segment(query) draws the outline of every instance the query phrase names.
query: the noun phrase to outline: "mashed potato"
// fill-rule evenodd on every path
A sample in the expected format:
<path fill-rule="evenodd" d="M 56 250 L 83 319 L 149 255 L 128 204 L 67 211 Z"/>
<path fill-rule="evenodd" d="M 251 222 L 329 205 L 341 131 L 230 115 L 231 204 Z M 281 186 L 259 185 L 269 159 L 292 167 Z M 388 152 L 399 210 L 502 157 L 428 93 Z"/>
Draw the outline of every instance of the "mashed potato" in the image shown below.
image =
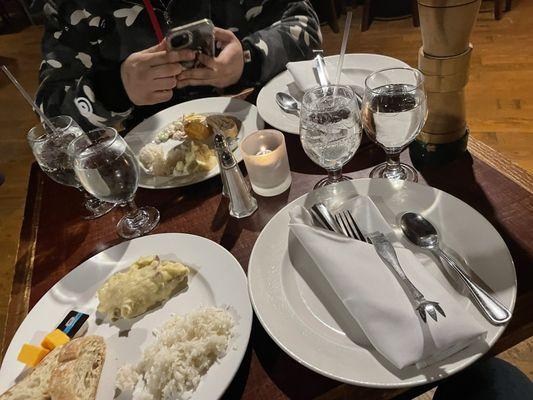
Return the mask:
<path fill-rule="evenodd" d="M 149 143 L 141 148 L 139 155 L 139 161 L 143 166 L 151 175 L 158 176 L 166 176 L 171 175 L 173 169 L 173 165 L 169 164 L 166 159 L 163 151 L 162 147 L 157 144 L 153 143 Z"/>
<path fill-rule="evenodd" d="M 150 143 L 144 146 L 139 153 L 139 161 L 149 174 L 156 176 L 185 176 L 196 173 L 208 172 L 217 165 L 217 159 L 214 150 L 205 144 L 191 140 L 186 140 L 169 150 L 166 156 L 160 144 Z"/>
<path fill-rule="evenodd" d="M 181 316 L 173 316 L 159 328 L 154 330 L 155 342 L 144 350 L 140 362 L 136 365 L 126 365 L 120 368 L 117 374 L 116 385 L 121 391 L 132 392 L 132 400 L 163 400 L 186 399 L 197 387 L 202 377 L 216 361 L 225 355 L 232 333 L 234 322 L 232 315 L 226 310 L 212 307 L 205 307 Z"/>

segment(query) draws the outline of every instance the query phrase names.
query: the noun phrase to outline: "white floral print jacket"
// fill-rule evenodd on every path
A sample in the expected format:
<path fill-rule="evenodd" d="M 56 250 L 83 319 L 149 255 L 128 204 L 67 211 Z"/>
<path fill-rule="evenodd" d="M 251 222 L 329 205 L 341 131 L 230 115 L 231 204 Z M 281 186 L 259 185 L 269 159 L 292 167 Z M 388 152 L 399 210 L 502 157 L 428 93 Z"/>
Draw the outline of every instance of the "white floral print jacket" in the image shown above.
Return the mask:
<path fill-rule="evenodd" d="M 48 0 L 44 2 L 45 30 L 42 46 L 43 56 L 39 74 L 40 84 L 36 97 L 37 103 L 48 116 L 65 114 L 73 117 L 85 129 L 114 125 L 122 122 L 127 127 L 170 105 L 196 97 L 213 95 L 213 88 L 202 88 L 175 90 L 171 102 L 154 106 L 134 106 L 127 97 L 120 78 L 120 64 L 132 53 L 152 46 L 158 42 L 142 0 Z M 164 34 L 168 29 L 205 17 L 210 18 L 216 26 L 233 30 L 251 56 L 245 67 L 240 85 L 261 85 L 283 70 L 287 62 L 312 58 L 312 50 L 319 48 L 322 40 L 317 16 L 308 0 L 150 0 Z"/>

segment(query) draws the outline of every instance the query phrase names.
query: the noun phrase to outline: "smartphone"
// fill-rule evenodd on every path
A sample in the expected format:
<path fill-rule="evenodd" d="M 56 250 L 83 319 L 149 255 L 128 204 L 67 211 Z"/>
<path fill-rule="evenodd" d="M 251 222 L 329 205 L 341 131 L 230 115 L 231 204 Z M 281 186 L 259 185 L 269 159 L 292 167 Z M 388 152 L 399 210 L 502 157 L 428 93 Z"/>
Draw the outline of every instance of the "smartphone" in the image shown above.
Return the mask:
<path fill-rule="evenodd" d="M 214 25 L 210 19 L 202 19 L 179 27 L 173 28 L 168 32 L 166 37 L 167 49 L 170 51 L 185 49 L 191 49 L 207 55 L 211 57 L 215 55 Z M 186 68 L 194 68 L 199 66 L 199 61 L 197 59 L 192 61 L 185 61 L 181 64 Z"/>

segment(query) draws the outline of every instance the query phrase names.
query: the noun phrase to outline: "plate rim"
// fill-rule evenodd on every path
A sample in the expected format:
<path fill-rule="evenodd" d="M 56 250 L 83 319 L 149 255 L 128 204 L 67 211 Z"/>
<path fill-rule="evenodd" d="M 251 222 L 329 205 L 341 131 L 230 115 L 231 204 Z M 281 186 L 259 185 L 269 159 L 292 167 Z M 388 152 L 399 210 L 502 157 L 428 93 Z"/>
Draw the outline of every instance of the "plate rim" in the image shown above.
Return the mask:
<path fill-rule="evenodd" d="M 162 113 L 174 108 L 178 108 L 195 103 L 212 102 L 221 102 L 226 101 L 229 103 L 233 102 L 250 105 L 251 109 L 255 109 L 258 117 L 259 117 L 258 125 L 258 129 L 264 129 L 264 120 L 260 114 L 256 105 L 246 100 L 232 97 L 222 96 L 212 96 L 208 97 L 190 100 L 180 103 L 175 104 L 171 106 L 161 110 L 140 122 L 127 132 L 124 139 L 128 144 L 128 136 L 148 121 Z M 145 189 L 157 190 L 161 190 L 179 188 L 191 186 L 205 181 L 220 175 L 220 171 L 216 172 L 212 172 L 219 166 L 217 166 L 195 181 L 195 179 L 190 182 L 185 182 L 181 184 L 168 184 L 160 186 L 148 185 L 144 183 L 139 179 L 138 187 Z M 243 159 L 238 147 L 233 152 L 238 163 Z M 134 152 L 135 156 L 138 161 L 138 152 Z M 140 170 L 143 167 L 139 166 Z"/>
<path fill-rule="evenodd" d="M 328 378 L 347 384 L 371 388 L 381 389 L 402 388 L 414 387 L 442 380 L 459 372 L 471 365 L 486 354 L 496 343 L 505 331 L 510 321 L 503 325 L 496 334 L 491 344 L 484 352 L 473 355 L 470 360 L 459 366 L 451 373 L 431 379 L 419 379 L 413 382 L 386 383 L 382 382 L 370 382 L 362 380 L 350 379 L 334 375 L 299 357 L 275 336 L 261 314 L 258 310 L 252 289 L 253 285 L 251 281 L 253 273 L 253 269 L 251 265 L 256 246 L 265 233 L 266 229 L 273 221 L 276 216 L 298 201 L 310 195 L 315 190 L 311 190 L 296 198 L 279 210 L 269 221 L 262 230 L 255 243 L 250 255 L 247 272 L 249 296 L 255 315 L 268 335 L 276 344 L 281 349 L 295 361 L 303 365 L 313 371 Z M 514 273 L 513 294 L 509 308 L 512 315 L 516 304 L 517 292 L 517 279 L 515 263 L 508 247 L 498 231 L 481 213 L 459 198 L 449 193 L 434 187 L 420 183 L 410 182 L 403 182 L 409 186 L 411 185 L 430 189 L 434 192 L 441 192 L 465 205 L 471 210 L 493 227 L 499 238 L 505 246 L 505 254 L 509 261 Z M 384 181 L 389 181 L 385 178 L 370 178 L 359 178 L 339 183 L 341 185 L 355 185 L 360 181 L 368 182 L 377 180 Z M 423 367 L 420 371 L 424 371 Z"/>
<path fill-rule="evenodd" d="M 90 259 L 119 246 L 128 246 L 133 242 L 147 238 L 154 238 L 158 236 L 175 237 L 191 237 L 195 240 L 201 240 L 221 249 L 225 253 L 230 256 L 231 261 L 238 266 L 238 273 L 241 277 L 246 288 L 246 292 L 248 300 L 245 304 L 247 313 L 249 316 L 246 321 L 243 315 L 239 315 L 239 325 L 243 325 L 243 330 L 246 334 L 245 337 L 246 345 L 241 348 L 233 349 L 237 354 L 236 358 L 238 361 L 232 374 L 230 379 L 224 384 L 222 390 L 217 394 L 217 398 L 221 398 L 233 381 L 242 364 L 245 355 L 249 346 L 254 313 L 248 292 L 248 280 L 245 271 L 241 264 L 231 252 L 218 243 L 206 237 L 190 233 L 174 232 L 161 232 L 147 235 L 128 240 L 124 240 L 85 258 L 81 261 L 50 288 L 35 304 L 28 312 L 28 313 L 17 328 L 6 349 L 5 355 L 8 353 L 23 323 L 37 306 L 44 301 L 49 292 L 65 278 L 74 272 Z M 0 372 L 7 368 L 7 357 L 4 357 L 0 366 Z M 223 363 L 224 357 L 217 362 Z M 6 391 L 14 385 L 6 387 Z M 194 393 L 192 399 L 194 399 Z"/>

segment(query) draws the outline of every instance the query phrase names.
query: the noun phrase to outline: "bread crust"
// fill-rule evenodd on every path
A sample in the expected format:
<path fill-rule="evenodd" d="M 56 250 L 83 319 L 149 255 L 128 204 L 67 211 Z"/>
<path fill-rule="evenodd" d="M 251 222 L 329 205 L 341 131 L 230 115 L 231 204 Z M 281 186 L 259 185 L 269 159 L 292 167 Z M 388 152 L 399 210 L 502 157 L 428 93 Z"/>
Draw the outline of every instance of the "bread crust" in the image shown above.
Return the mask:
<path fill-rule="evenodd" d="M 99 381 L 105 358 L 105 342 L 101 336 L 86 336 L 74 340 L 53 350 L 24 378 L 0 396 L 0 400 L 95 400 Z M 79 382 L 81 376 L 91 379 Z"/>
<path fill-rule="evenodd" d="M 236 118 L 230 115 L 216 114 L 208 116 L 206 120 L 208 125 L 213 126 L 216 130 L 220 130 L 225 136 L 233 139 L 237 137 L 240 127 L 240 121 Z"/>
<path fill-rule="evenodd" d="M 41 362 L 20 381 L 14 385 L 0 396 L 0 400 L 22 399 L 35 400 L 50 400 L 49 387 L 49 382 L 53 371 L 57 365 L 61 350 L 60 346 L 45 356 Z M 35 386 L 36 380 L 39 380 L 39 385 Z"/>
<path fill-rule="evenodd" d="M 88 336 L 73 341 L 65 345 L 58 358 L 58 363 L 50 380 L 50 394 L 52 400 L 95 400 L 101 373 L 105 359 L 105 343 L 102 337 L 98 336 Z"/>

